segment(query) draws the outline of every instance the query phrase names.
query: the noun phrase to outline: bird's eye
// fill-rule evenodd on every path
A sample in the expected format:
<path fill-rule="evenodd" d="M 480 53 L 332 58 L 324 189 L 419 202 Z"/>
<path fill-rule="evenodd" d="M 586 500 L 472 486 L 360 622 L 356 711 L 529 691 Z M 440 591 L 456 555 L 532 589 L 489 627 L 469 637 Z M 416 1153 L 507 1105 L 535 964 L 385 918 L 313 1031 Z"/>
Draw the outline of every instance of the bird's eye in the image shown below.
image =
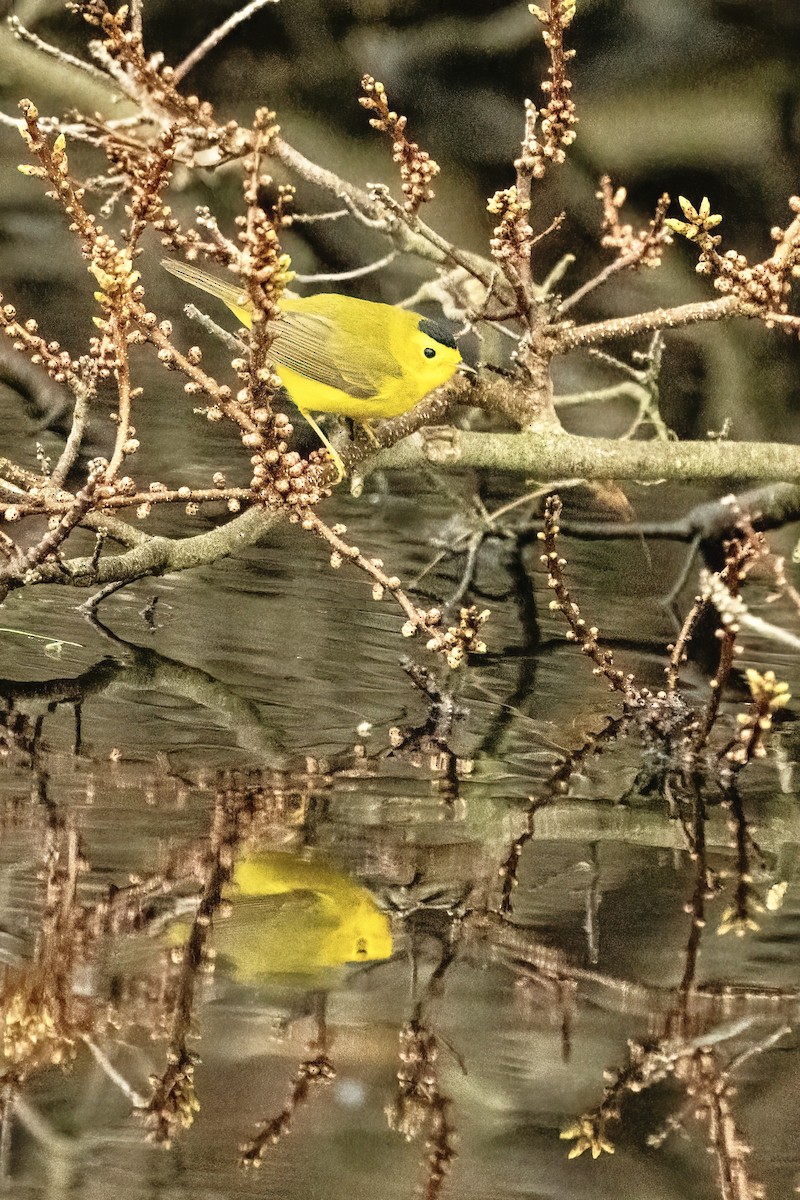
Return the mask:
<path fill-rule="evenodd" d="M 357 956 L 362 957 L 367 955 L 368 949 L 366 939 L 362 938 L 358 938 L 356 945 L 356 952 Z"/>
<path fill-rule="evenodd" d="M 424 348 L 424 354 L 426 358 L 431 359 L 436 356 L 436 350 L 432 347 L 429 346 Z"/>

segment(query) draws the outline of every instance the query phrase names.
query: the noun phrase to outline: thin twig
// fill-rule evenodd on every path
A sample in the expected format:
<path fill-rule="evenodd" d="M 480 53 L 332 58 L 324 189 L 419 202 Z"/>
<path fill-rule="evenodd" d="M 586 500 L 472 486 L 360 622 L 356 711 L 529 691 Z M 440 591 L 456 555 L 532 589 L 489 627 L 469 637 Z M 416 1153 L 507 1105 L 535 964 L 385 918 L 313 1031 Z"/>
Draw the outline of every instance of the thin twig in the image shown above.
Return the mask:
<path fill-rule="evenodd" d="M 244 343 L 235 335 L 230 333 L 192 303 L 184 305 L 184 312 L 186 316 L 200 324 L 207 332 L 224 343 L 238 357 L 243 353 Z"/>
<path fill-rule="evenodd" d="M 210 33 L 173 69 L 172 82 L 177 85 L 190 70 L 195 66 L 214 48 L 240 24 L 245 21 L 269 3 L 277 3 L 279 0 L 251 0 L 247 5 L 233 13 Z"/>
<path fill-rule="evenodd" d="M 606 266 L 593 278 L 586 282 L 561 302 L 557 310 L 561 316 L 586 296 L 620 271 L 633 264 L 639 260 L 640 256 L 632 252 L 626 255 L 621 255 Z"/>
<path fill-rule="evenodd" d="M 144 577 L 140 574 L 121 580 L 116 580 L 106 584 L 97 591 L 78 607 L 77 611 L 86 616 L 93 616 L 101 603 L 112 595 Z"/>
<path fill-rule="evenodd" d="M 707 597 L 697 596 L 693 605 L 685 618 L 678 636 L 670 652 L 670 658 L 669 665 L 666 671 L 668 692 L 672 694 L 676 693 L 679 680 L 680 667 L 687 657 L 687 649 L 700 618 L 708 609 L 710 602 Z"/>
<path fill-rule="evenodd" d="M 115 315 L 111 320 L 111 335 L 115 346 L 118 401 L 118 421 L 113 452 L 105 473 L 105 479 L 107 483 L 114 479 L 125 456 L 125 448 L 130 436 L 131 406 L 131 385 L 126 332 Z"/>
<path fill-rule="evenodd" d="M 300 224 L 311 224 L 325 221 L 341 219 L 352 215 L 351 211 L 346 208 L 336 210 L 326 211 L 320 213 L 306 214 L 291 213 L 291 225 Z"/>
<path fill-rule="evenodd" d="M 92 391 L 87 385 L 78 388 L 76 384 L 76 392 L 71 427 L 65 446 L 51 475 L 50 481 L 53 487 L 60 488 L 64 486 L 68 475 L 77 460 L 81 447 L 87 424 L 89 408 L 89 401 Z"/>
<path fill-rule="evenodd" d="M 29 44 L 39 51 L 55 59 L 64 64 L 75 68 L 107 84 L 108 80 L 105 72 L 92 63 L 81 59 L 42 39 L 37 35 L 26 28 L 16 16 L 9 16 L 8 24 L 14 36 L 19 40 Z M 18 117 L 13 123 L 19 127 Z"/>
<path fill-rule="evenodd" d="M 607 387 L 576 393 L 557 395 L 553 398 L 557 408 L 570 408 L 592 403 L 596 404 L 625 398 L 629 398 L 641 405 L 647 394 L 647 390 L 643 384 L 635 381 L 622 381 Z"/>
<path fill-rule="evenodd" d="M 397 258 L 399 251 L 393 250 L 381 258 L 363 266 L 340 272 L 324 273 L 319 273 L 308 275 L 298 273 L 294 274 L 294 281 L 301 283 L 320 283 L 349 281 L 363 277 L 378 271 L 390 265 Z"/>
<path fill-rule="evenodd" d="M 131 30 L 135 37 L 141 39 L 143 31 L 142 12 L 143 0 L 130 0 L 130 14 Z"/>

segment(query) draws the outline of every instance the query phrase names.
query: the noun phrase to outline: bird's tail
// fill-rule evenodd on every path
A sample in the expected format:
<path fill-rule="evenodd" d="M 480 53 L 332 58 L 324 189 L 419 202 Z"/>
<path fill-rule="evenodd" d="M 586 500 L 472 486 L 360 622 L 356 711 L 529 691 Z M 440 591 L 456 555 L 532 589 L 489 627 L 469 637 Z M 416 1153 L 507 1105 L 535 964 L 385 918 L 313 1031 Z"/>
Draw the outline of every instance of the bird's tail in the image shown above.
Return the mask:
<path fill-rule="evenodd" d="M 168 272 L 195 287 L 221 300 L 236 315 L 238 320 L 248 327 L 252 324 L 248 300 L 241 288 L 195 265 L 178 260 L 162 259 L 161 264 Z"/>

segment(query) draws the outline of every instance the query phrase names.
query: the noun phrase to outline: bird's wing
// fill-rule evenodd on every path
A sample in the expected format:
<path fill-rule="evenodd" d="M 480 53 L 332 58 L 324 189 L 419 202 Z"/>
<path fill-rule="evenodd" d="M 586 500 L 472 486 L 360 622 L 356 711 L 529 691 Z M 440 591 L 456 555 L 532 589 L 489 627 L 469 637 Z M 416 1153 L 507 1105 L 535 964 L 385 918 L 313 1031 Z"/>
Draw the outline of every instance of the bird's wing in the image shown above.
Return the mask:
<path fill-rule="evenodd" d="M 369 400 L 378 394 L 388 375 L 400 375 L 400 371 L 393 359 L 387 357 L 387 349 L 383 342 L 374 348 L 362 341 L 350 337 L 344 338 L 334 319 L 318 313 L 286 312 L 271 347 L 271 351 L 278 365 L 283 365 L 305 377 L 341 391 L 356 399 Z"/>
<path fill-rule="evenodd" d="M 279 895 L 234 897 L 230 917 L 219 928 L 237 931 L 251 931 L 282 922 L 296 925 L 302 929 L 319 927 L 325 929 L 336 926 L 339 916 L 330 910 L 330 905 L 315 892 L 302 889 Z"/>

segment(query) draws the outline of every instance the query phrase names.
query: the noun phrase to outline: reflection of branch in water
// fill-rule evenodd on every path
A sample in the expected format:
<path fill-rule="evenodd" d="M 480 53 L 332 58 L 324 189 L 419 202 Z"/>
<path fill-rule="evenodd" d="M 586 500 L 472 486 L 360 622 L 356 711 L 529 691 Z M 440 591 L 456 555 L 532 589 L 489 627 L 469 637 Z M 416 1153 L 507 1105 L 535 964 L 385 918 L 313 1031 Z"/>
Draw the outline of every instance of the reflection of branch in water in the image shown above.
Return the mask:
<path fill-rule="evenodd" d="M 601 899 L 600 882 L 600 867 L 597 843 L 592 843 L 590 850 L 590 860 L 588 866 L 590 873 L 590 877 L 586 892 L 584 930 L 587 936 L 587 952 L 590 965 L 595 966 L 599 963 L 600 949 L 600 932 L 598 918 Z"/>
<path fill-rule="evenodd" d="M 616 718 L 608 718 L 605 726 L 596 734 L 590 733 L 579 747 L 567 754 L 562 762 L 554 768 L 542 794 L 531 799 L 525 811 L 522 831 L 512 843 L 507 857 L 499 869 L 502 886 L 499 909 L 502 914 L 510 914 L 513 909 L 512 895 L 518 881 L 518 869 L 524 847 L 534 837 L 536 813 L 557 802 L 567 792 L 572 777 L 592 755 L 599 754 L 625 730 L 630 722 L 630 713 Z"/>
<path fill-rule="evenodd" d="M 440 790 L 446 803 L 451 807 L 457 802 L 460 792 L 460 777 L 465 764 L 449 747 L 449 739 L 455 722 L 465 715 L 465 710 L 457 705 L 451 693 L 442 691 L 429 670 L 405 657 L 400 663 L 412 683 L 428 702 L 428 716 L 422 724 L 410 729 L 390 731 L 391 755 L 406 758 L 414 763 L 425 758 L 430 759 L 432 768 L 440 774 Z"/>
<path fill-rule="evenodd" d="M 576 966 L 561 950 L 543 944 L 532 930 L 511 922 L 500 914 L 476 912 L 463 923 L 471 950 L 481 948 L 489 961 L 502 963 L 517 977 L 530 980 L 552 993 L 562 981 L 569 981 L 581 988 L 581 996 L 603 1009 L 647 1019 L 672 1014 L 675 1009 L 675 990 L 669 987 L 637 982 L 592 969 Z M 800 987 L 741 986 L 708 982 L 696 985 L 688 991 L 685 1008 L 693 1028 L 710 1027 L 716 1022 L 758 1017 L 768 1020 L 796 1020 L 800 1009 Z"/>
<path fill-rule="evenodd" d="M 8 1145 L 10 1117 L 19 1114 L 19 1087 L 34 1073 L 52 1066 L 69 1066 L 75 1057 L 77 1042 L 94 1023 L 103 1024 L 110 1016 L 105 1009 L 96 1017 L 92 999 L 74 988 L 74 971 L 90 960 L 97 934 L 77 896 L 78 877 L 86 868 L 76 832 L 53 819 L 43 840 L 44 904 L 32 962 L 3 968 L 0 999 L 3 1068 L 0 1080 L 2 1090 L 3 1144 Z"/>
<path fill-rule="evenodd" d="M 778 997 L 764 988 L 723 992 L 696 983 L 697 961 L 706 920 L 705 904 L 715 893 L 715 879 L 706 862 L 705 811 L 697 778 L 692 778 L 694 806 L 686 832 L 695 871 L 694 891 L 688 909 L 691 921 L 685 954 L 683 977 L 677 990 L 658 996 L 659 989 L 631 984 L 572 966 L 563 954 L 539 945 L 533 932 L 510 926 L 501 913 L 487 927 L 486 918 L 474 918 L 474 931 L 486 934 L 491 954 L 501 950 L 514 971 L 552 991 L 570 981 L 575 985 L 601 984 L 652 1018 L 666 1000 L 667 1006 L 659 1022 L 661 1032 L 646 1042 L 630 1040 L 627 1061 L 611 1075 L 599 1105 L 562 1131 L 561 1137 L 573 1142 L 569 1158 L 589 1151 L 594 1158 L 615 1151 L 608 1127 L 624 1120 L 623 1104 L 632 1096 L 672 1078 L 688 1098 L 650 1140 L 655 1147 L 692 1117 L 705 1125 L 709 1149 L 716 1161 L 719 1194 L 722 1200 L 756 1200 L 764 1191 L 751 1178 L 748 1161 L 750 1148 L 738 1129 L 731 1102 L 735 1092 L 730 1076 L 747 1058 L 768 1048 L 792 1026 L 782 1025 L 761 1041 L 752 1041 L 725 1063 L 720 1056 L 719 1045 L 747 1033 L 760 1009 L 768 1014 Z M 737 843 L 737 898 L 744 887 L 743 917 L 737 918 L 735 904 L 729 912 L 731 921 L 738 919 L 743 932 L 751 904 L 748 828 L 743 812 L 732 805 Z M 784 993 L 783 1003 L 796 1018 L 800 991 Z M 715 1012 L 725 1015 L 725 1024 L 714 1029 Z"/>
<path fill-rule="evenodd" d="M 438 1200 L 457 1153 L 455 1146 L 455 1130 L 451 1116 L 452 1099 L 441 1091 L 439 1075 L 439 1039 L 433 1031 L 427 1010 L 432 1000 L 441 996 L 446 975 L 458 956 L 463 925 L 460 921 L 451 930 L 451 941 L 444 947 L 438 964 L 430 976 L 409 1020 L 400 1029 L 400 1065 L 397 1076 L 398 1086 L 394 1100 L 385 1109 L 389 1127 L 403 1135 L 408 1142 L 425 1134 L 425 1156 L 423 1161 L 425 1180 L 421 1194 L 428 1200 Z"/>
<path fill-rule="evenodd" d="M 685 953 L 683 975 L 679 989 L 681 1028 L 686 1032 L 690 1023 L 689 1011 L 690 1001 L 696 989 L 697 962 L 706 921 L 706 903 L 715 896 L 719 877 L 709 868 L 707 860 L 705 830 L 706 826 L 706 807 L 696 778 L 692 778 L 691 798 L 692 802 L 691 822 L 687 830 L 690 858 L 695 866 L 695 879 L 692 897 L 688 905 L 691 922 Z"/>
<path fill-rule="evenodd" d="M 71 1064 L 80 1045 L 86 1045 L 111 1080 L 141 1113 L 151 1138 L 168 1146 L 179 1126 L 190 1124 L 197 1107 L 193 1079 L 195 1057 L 189 1049 L 198 978 L 212 960 L 207 945 L 211 921 L 221 902 L 223 886 L 231 876 L 235 850 L 249 838 L 259 840 L 296 825 L 305 810 L 303 794 L 317 777 L 306 774 L 292 785 L 292 774 L 231 772 L 220 777 L 212 827 L 207 836 L 173 848 L 159 873 L 105 890 L 99 898 L 84 902 L 78 898 L 78 877 L 88 869 L 75 832 L 58 809 L 51 806 L 42 843 L 45 884 L 44 903 L 33 961 L 29 964 L 4 968 L 0 996 L 4 1066 L 0 1081 L 7 1097 L 19 1097 L 19 1086 L 44 1067 Z M 177 971 L 163 971 L 128 980 L 115 975 L 109 982 L 109 994 L 97 986 L 98 952 L 109 938 L 157 928 L 159 915 L 174 894 L 198 885 L 202 885 L 198 908 Z M 102 1045 L 110 1032 L 115 1040 L 140 1027 L 168 1038 L 168 1062 L 149 1099 L 143 1099 L 110 1062 Z M 92 968 L 93 987 L 85 987 L 86 972 Z M 0 1138 L 9 1136 L 7 1120 Z M 4 1104 L 6 1118 L 12 1106 Z"/>
<path fill-rule="evenodd" d="M 5 697 L 8 707 L 0 707 L 0 755 L 6 768 L 28 773 L 31 780 L 18 790 L 4 788 L 0 804 L 0 827 L 13 827 L 21 822 L 41 821 L 46 827 L 63 823 L 64 817 L 51 797 L 52 782 L 80 776 L 85 783 L 87 795 L 93 795 L 105 787 L 106 766 L 83 754 L 82 731 L 81 688 L 88 697 L 93 691 L 102 692 L 108 687 L 109 671 L 113 675 L 124 670 L 120 663 L 105 660 L 75 679 L 52 679 L 42 684 L 16 684 L 0 679 L 0 695 Z M 171 770 L 165 756 L 157 754 L 153 763 L 146 766 L 135 756 L 125 762 L 115 760 L 114 777 L 116 786 L 123 788 L 131 784 L 163 799 L 174 796 L 179 802 L 190 782 Z M 48 720 L 63 704 L 73 711 L 75 736 L 67 748 L 60 746 L 60 731 L 49 737 Z"/>
<path fill-rule="evenodd" d="M 423 1194 L 427 1200 L 437 1200 L 455 1157 L 454 1130 L 450 1116 L 451 1100 L 440 1091 L 438 1059 L 439 1051 L 437 1038 L 416 1017 L 404 1024 L 400 1031 L 400 1067 L 398 1071 L 398 1087 L 395 1099 L 385 1110 L 389 1126 L 410 1141 L 425 1133 L 425 1158 L 426 1180 Z"/>
<path fill-rule="evenodd" d="M 720 645 L 719 661 L 714 677 L 710 682 L 710 692 L 705 711 L 692 739 L 692 748 L 695 754 L 703 750 L 716 722 L 723 692 L 733 668 L 734 656 L 741 651 L 737 644 L 739 626 L 730 613 L 723 610 L 720 592 L 729 601 L 735 601 L 749 569 L 757 555 L 757 546 L 746 536 L 737 536 L 725 545 L 725 566 L 721 572 L 708 578 L 706 587 L 708 603 L 713 603 L 719 609 L 721 618 L 719 631 Z"/>
<path fill-rule="evenodd" d="M 696 1101 L 695 1117 L 707 1123 L 709 1148 L 713 1150 L 717 1166 L 718 1179 L 722 1200 L 756 1200 L 764 1195 L 763 1188 L 751 1179 L 748 1160 L 751 1150 L 737 1127 L 730 1101 L 736 1091 L 730 1083 L 730 1073 L 720 1065 L 714 1050 L 704 1048 L 696 1052 L 692 1059 L 686 1082 L 687 1091 Z"/>
<path fill-rule="evenodd" d="M 335 1068 L 328 1054 L 329 1042 L 326 1018 L 326 994 L 318 993 L 316 1000 L 316 1036 L 308 1046 L 309 1057 L 299 1064 L 286 1103 L 279 1113 L 258 1123 L 257 1131 L 253 1137 L 241 1147 L 241 1162 L 243 1166 L 259 1167 L 269 1147 L 278 1143 L 291 1129 L 298 1108 L 308 1102 L 314 1085 L 330 1083 L 336 1076 Z"/>
<path fill-rule="evenodd" d="M 49 775 L 44 763 L 43 731 L 44 717 L 41 713 L 35 718 L 17 710 L 9 703 L 5 711 L 0 712 L 0 754 L 6 766 L 18 767 L 30 774 L 28 797 L 34 807 L 39 808 L 49 829 L 57 829 L 62 822 L 62 817 L 56 805 L 51 801 L 48 787 Z M 13 825 L 23 810 L 23 805 L 17 797 L 12 797 L 4 801 L 0 814 L 0 823 Z"/>
<path fill-rule="evenodd" d="M 209 837 L 203 889 L 183 951 L 168 1046 L 167 1065 L 161 1076 L 156 1078 L 152 1095 L 143 1113 L 149 1139 L 169 1146 L 178 1127 L 191 1125 L 199 1105 L 195 1092 L 193 1075 L 196 1057 L 187 1046 L 192 1032 L 193 1012 L 198 976 L 212 961 L 207 945 L 213 917 L 222 903 L 222 889 L 232 876 L 237 837 L 236 804 L 225 789 L 218 791 L 213 824 Z"/>
<path fill-rule="evenodd" d="M 17 1097 L 17 1084 L 7 1081 L 0 1092 L 0 1185 L 7 1186 L 9 1175 L 11 1143 L 11 1130 L 15 1101 Z"/>
<path fill-rule="evenodd" d="M 720 1200 L 758 1200 L 764 1196 L 763 1187 L 752 1179 L 749 1166 L 750 1147 L 738 1128 L 731 1102 L 736 1093 L 730 1077 L 747 1059 L 768 1049 L 792 1029 L 784 1024 L 760 1041 L 754 1042 L 726 1062 L 722 1061 L 718 1046 L 740 1035 L 751 1022 L 744 1020 L 685 1041 L 665 1039 L 648 1046 L 632 1042 L 628 1064 L 619 1071 L 605 1091 L 602 1103 L 594 1112 L 583 1115 L 575 1125 L 563 1131 L 561 1137 L 576 1141 L 569 1155 L 574 1158 L 589 1148 L 595 1158 L 603 1151 L 614 1152 L 606 1135 L 608 1122 L 622 1120 L 622 1102 L 626 1095 L 641 1092 L 672 1075 L 689 1097 L 648 1139 L 649 1146 L 660 1147 L 671 1133 L 684 1128 L 690 1117 L 706 1125 L 708 1148 L 715 1157 Z"/>
<path fill-rule="evenodd" d="M 738 789 L 734 784 L 726 789 L 722 804 L 731 812 L 730 826 L 733 837 L 735 882 L 733 901 L 723 913 L 718 930 L 719 935 L 733 930 L 739 938 L 749 931 L 757 931 L 758 924 L 753 914 L 764 912 L 764 899 L 752 883 L 751 851 L 761 857 L 761 849 L 753 839 Z"/>
<path fill-rule="evenodd" d="M 730 1103 L 734 1090 L 730 1082 L 730 1073 L 751 1055 L 774 1043 L 775 1033 L 763 1043 L 754 1043 L 723 1067 L 716 1046 L 747 1031 L 754 1019 L 748 1016 L 712 1032 L 701 1019 L 699 1035 L 695 1001 L 698 993 L 696 974 L 700 944 L 706 924 L 705 906 L 715 893 L 716 878 L 707 865 L 705 842 L 705 807 L 695 778 L 689 852 L 695 864 L 695 884 L 689 910 L 691 922 L 686 948 L 683 977 L 677 991 L 675 1007 L 662 1020 L 663 1034 L 648 1046 L 631 1042 L 629 1062 L 614 1075 L 597 1110 L 580 1118 L 578 1125 L 564 1131 L 561 1137 L 578 1138 L 569 1155 L 574 1156 L 590 1148 L 594 1157 L 601 1151 L 613 1149 L 606 1136 L 608 1122 L 622 1120 L 622 1101 L 625 1095 L 641 1091 L 671 1075 L 682 1085 L 688 1098 L 647 1141 L 653 1147 L 661 1146 L 670 1133 L 683 1128 L 691 1117 L 707 1123 L 709 1148 L 715 1156 L 721 1200 L 753 1200 L 764 1192 L 749 1176 L 747 1158 L 750 1151 L 737 1129 Z M 777 1036 L 790 1027 L 781 1026 Z"/>
<path fill-rule="evenodd" d="M 478 752 L 479 756 L 501 757 L 504 751 L 505 741 L 514 728 L 514 720 L 519 714 L 519 710 L 532 692 L 539 663 L 538 651 L 540 640 L 540 635 L 535 591 L 531 574 L 526 567 L 521 540 L 517 537 L 513 541 L 506 568 L 508 573 L 522 633 L 522 653 L 519 660 L 519 669 L 515 688 L 504 703 L 496 706 L 494 716 L 483 738 Z"/>
<path fill-rule="evenodd" d="M 106 657 L 78 676 L 29 683 L 0 678 L 0 695 L 10 707 L 20 705 L 43 714 L 54 704 L 77 704 L 91 699 L 113 696 L 117 688 L 159 692 L 186 699 L 214 714 L 221 725 L 230 729 L 242 750 L 253 752 L 261 765 L 284 766 L 286 756 L 277 733 L 271 726 L 263 708 L 245 699 L 225 683 L 203 670 L 170 658 L 150 648 L 142 648 L 115 635 L 95 618 L 91 623 L 113 647 L 114 657 Z M 16 713 L 7 718 L 11 723 L 20 719 Z"/>
<path fill-rule="evenodd" d="M 113 1065 L 103 1050 L 88 1036 L 84 1035 L 82 1039 L 102 1071 L 130 1102 L 134 1108 L 144 1108 L 148 1102 Z"/>
<path fill-rule="evenodd" d="M 117 636 L 97 618 L 93 617 L 91 623 L 113 646 L 115 653 L 123 652 L 126 659 L 109 682 L 166 692 L 187 699 L 214 714 L 234 735 L 239 747 L 257 753 L 259 764 L 280 767 L 285 761 L 285 754 L 279 738 L 261 707 L 244 698 L 227 684 L 204 670 L 167 657 L 150 648 L 144 649 Z"/>

